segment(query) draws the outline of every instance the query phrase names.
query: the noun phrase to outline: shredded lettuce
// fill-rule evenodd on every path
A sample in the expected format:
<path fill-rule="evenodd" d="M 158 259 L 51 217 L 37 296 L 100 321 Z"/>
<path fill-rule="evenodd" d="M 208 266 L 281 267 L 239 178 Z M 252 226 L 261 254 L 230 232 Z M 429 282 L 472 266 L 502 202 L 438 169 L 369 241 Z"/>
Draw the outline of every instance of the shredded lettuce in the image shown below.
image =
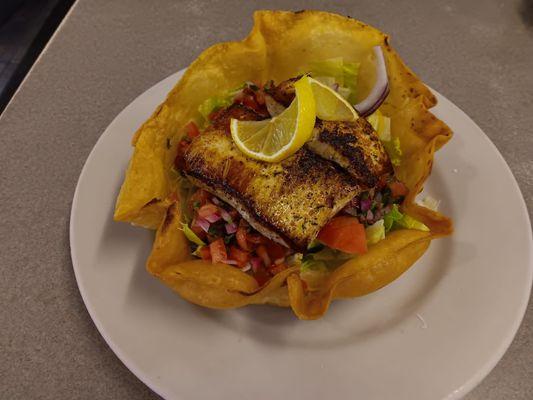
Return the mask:
<path fill-rule="evenodd" d="M 197 108 L 204 120 L 204 122 L 208 120 L 209 115 L 213 112 L 221 108 L 227 107 L 231 105 L 235 96 L 246 84 L 244 84 L 234 89 L 230 90 L 223 94 L 218 96 L 214 96 L 207 99 Z"/>
<path fill-rule="evenodd" d="M 394 204 L 390 212 L 385 215 L 383 219 L 384 221 L 385 233 L 392 229 L 401 228 L 418 230 L 425 231 L 429 231 L 429 229 L 426 225 L 412 217 L 399 211 L 398 205 Z"/>
<path fill-rule="evenodd" d="M 367 117 L 367 120 L 378 134 L 379 139 L 384 142 L 391 140 L 390 118 L 385 116 L 378 110 L 373 113 Z"/>
<path fill-rule="evenodd" d="M 208 120 L 209 115 L 214 111 L 221 108 L 231 105 L 232 101 L 232 97 L 228 96 L 220 97 L 215 96 L 207 99 L 197 108 L 199 112 L 205 120 Z"/>
<path fill-rule="evenodd" d="M 338 92 L 351 103 L 355 103 L 355 97 L 360 63 L 355 63 L 345 62 L 342 57 L 338 57 L 310 63 L 309 71 L 316 79 L 329 86 L 335 84 L 339 85 Z"/>
<path fill-rule="evenodd" d="M 373 224 L 368 226 L 365 230 L 367 242 L 369 245 L 377 243 L 385 238 L 385 227 L 384 220 L 380 219 Z"/>
<path fill-rule="evenodd" d="M 325 262 L 321 260 L 315 260 L 313 256 L 306 256 L 308 257 L 304 257 L 300 266 L 300 270 L 301 272 L 306 271 L 318 271 L 323 269 L 327 270 L 327 266 Z"/>
<path fill-rule="evenodd" d="M 201 252 L 202 248 L 206 247 L 203 245 L 199 245 L 196 249 L 192 254 L 194 256 L 201 258 Z"/>
<path fill-rule="evenodd" d="M 329 271 L 327 264 L 323 261 L 319 260 L 314 260 L 313 257 L 304 257 L 304 261 L 300 264 L 300 278 L 306 282 L 308 288 L 312 290 L 318 288 L 323 280 L 327 278 Z"/>
<path fill-rule="evenodd" d="M 205 246 L 205 242 L 202 241 L 190 228 L 187 224 L 183 223 L 182 224 L 182 229 L 184 234 L 188 240 L 200 246 Z"/>
<path fill-rule="evenodd" d="M 384 141 L 382 142 L 387 153 L 388 154 L 392 164 L 395 166 L 399 166 L 401 162 L 402 150 L 401 151 L 400 141 L 398 137 L 394 137 L 389 141 Z"/>
<path fill-rule="evenodd" d="M 404 215 L 400 212 L 397 204 L 393 204 L 391 211 L 385 215 L 383 219 L 384 221 L 384 227 L 386 232 L 390 231 L 393 227 L 394 223 L 402 219 Z"/>
<path fill-rule="evenodd" d="M 394 166 L 400 166 L 402 153 L 399 137 L 392 137 L 391 132 L 391 122 L 390 118 L 385 116 L 378 110 L 377 110 L 367 118 L 367 120 L 378 134 L 379 138 L 383 144 L 386 151 Z"/>
<path fill-rule="evenodd" d="M 429 231 L 429 229 L 426 225 L 419 221 L 408 215 L 404 214 L 402 219 L 396 222 L 399 226 L 407 229 L 411 229 L 423 231 Z"/>

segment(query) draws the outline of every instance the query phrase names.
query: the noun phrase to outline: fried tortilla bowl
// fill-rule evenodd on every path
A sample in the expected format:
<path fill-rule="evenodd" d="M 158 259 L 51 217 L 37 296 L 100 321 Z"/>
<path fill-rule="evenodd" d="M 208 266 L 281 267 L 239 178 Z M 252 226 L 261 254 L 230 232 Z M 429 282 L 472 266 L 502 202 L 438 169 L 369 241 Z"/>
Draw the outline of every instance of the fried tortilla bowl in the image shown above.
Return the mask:
<path fill-rule="evenodd" d="M 379 289 L 397 278 L 427 250 L 432 239 L 452 233 L 452 223 L 449 218 L 414 203 L 431 171 L 434 153 L 450 139 L 452 134 L 449 128 L 427 110 L 437 103 L 431 92 L 402 61 L 390 45 L 388 36 L 376 29 L 353 19 L 318 11 L 287 12 L 279 11 L 259 11 L 254 14 L 254 26 L 249 36 L 241 42 L 220 43 L 204 51 L 191 65 L 183 77 L 149 119 L 142 125 L 133 138 L 134 151 L 117 203 L 114 218 L 157 230 L 154 246 L 147 263 L 148 271 L 189 301 L 210 308 L 233 308 L 251 304 L 268 304 L 292 308 L 300 319 L 316 319 L 325 314 L 332 299 L 361 296 Z M 350 259 L 309 288 L 300 277 L 298 267 L 291 267 L 277 274 L 260 288 L 253 277 L 230 265 L 209 263 L 192 257 L 187 239 L 180 229 L 179 180 L 172 168 L 182 127 L 189 121 L 198 117 L 198 107 L 207 98 L 227 91 L 247 81 L 262 82 L 272 79 L 278 82 L 298 75 L 310 62 L 337 57 L 361 63 L 358 81 L 358 100 L 365 98 L 376 80 L 371 48 L 379 44 L 384 52 L 388 70 L 390 93 L 379 110 L 391 120 L 392 136 L 400 139 L 403 152 L 400 165 L 394 169 L 396 176 L 408 186 L 409 192 L 401 209 L 429 227 L 429 232 L 405 229 L 393 231 L 383 240 L 369 247 L 368 252 Z"/>

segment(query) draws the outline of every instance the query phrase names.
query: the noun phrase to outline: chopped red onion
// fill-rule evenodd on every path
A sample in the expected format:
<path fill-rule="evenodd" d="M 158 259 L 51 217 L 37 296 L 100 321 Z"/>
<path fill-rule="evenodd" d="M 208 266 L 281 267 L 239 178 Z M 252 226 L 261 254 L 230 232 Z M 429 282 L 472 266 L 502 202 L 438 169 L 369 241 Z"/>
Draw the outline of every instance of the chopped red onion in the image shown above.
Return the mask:
<path fill-rule="evenodd" d="M 365 117 L 373 113 L 383 103 L 389 92 L 389 86 L 386 63 L 381 46 L 376 46 L 373 48 L 376 59 L 376 81 L 368 96 L 362 101 L 354 106 L 354 107 L 361 117 Z"/>
<path fill-rule="evenodd" d="M 220 205 L 221 203 L 219 199 L 215 197 L 212 197 L 211 199 L 214 204 L 216 205 Z"/>
<path fill-rule="evenodd" d="M 245 272 L 249 271 L 252 267 L 250 262 L 247 262 L 243 268 L 241 269 L 244 273 Z"/>
<path fill-rule="evenodd" d="M 267 110 L 271 117 L 274 117 L 282 113 L 285 109 L 283 105 L 279 103 L 273 98 L 269 95 L 265 94 L 265 103 Z"/>
<path fill-rule="evenodd" d="M 252 257 L 250 261 L 251 265 L 251 267 L 254 273 L 258 271 L 262 266 L 262 262 L 261 258 L 257 257 Z"/>
<path fill-rule="evenodd" d="M 236 232 L 237 230 L 237 225 L 234 223 L 229 223 L 225 224 L 225 229 L 227 233 L 228 234 L 232 234 Z"/>
<path fill-rule="evenodd" d="M 372 200 L 370 199 L 363 199 L 362 201 L 361 199 L 360 206 L 362 211 L 365 212 L 369 210 L 371 206 L 372 202 Z"/>
<path fill-rule="evenodd" d="M 200 217 L 197 217 L 196 220 L 196 224 L 203 230 L 207 233 L 209 231 L 210 223 L 206 220 Z"/>
<path fill-rule="evenodd" d="M 206 220 L 210 223 L 214 223 L 220 220 L 220 215 L 214 213 L 205 217 Z"/>
<path fill-rule="evenodd" d="M 234 260 L 229 259 L 225 259 L 227 260 L 222 261 L 223 263 L 233 265 L 238 265 L 238 262 Z"/>
<path fill-rule="evenodd" d="M 372 211 L 369 209 L 366 215 L 366 217 L 367 221 L 368 221 L 372 220 L 374 216 Z"/>
<path fill-rule="evenodd" d="M 223 220 L 229 223 L 233 222 L 232 221 L 232 218 L 230 214 L 224 209 L 222 208 L 221 207 L 219 211 Z"/>

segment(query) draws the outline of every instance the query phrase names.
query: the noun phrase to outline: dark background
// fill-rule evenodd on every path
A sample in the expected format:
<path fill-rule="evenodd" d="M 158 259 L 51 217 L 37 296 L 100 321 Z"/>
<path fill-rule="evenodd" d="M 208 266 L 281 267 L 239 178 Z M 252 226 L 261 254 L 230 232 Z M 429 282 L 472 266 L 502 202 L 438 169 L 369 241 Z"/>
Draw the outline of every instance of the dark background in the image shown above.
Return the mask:
<path fill-rule="evenodd" d="M 75 0 L 0 0 L 0 113 L 1 113 L 24 77 Z"/>

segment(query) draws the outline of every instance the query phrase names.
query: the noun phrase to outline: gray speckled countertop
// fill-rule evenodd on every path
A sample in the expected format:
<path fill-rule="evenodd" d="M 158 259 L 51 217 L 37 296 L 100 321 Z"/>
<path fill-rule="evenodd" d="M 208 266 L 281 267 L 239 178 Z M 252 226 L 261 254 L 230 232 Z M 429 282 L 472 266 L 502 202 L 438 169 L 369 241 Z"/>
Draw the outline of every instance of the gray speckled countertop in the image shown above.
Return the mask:
<path fill-rule="evenodd" d="M 84 306 L 76 286 L 69 253 L 68 223 L 72 197 L 81 168 L 96 140 L 115 116 L 139 94 L 170 74 L 186 66 L 206 47 L 216 42 L 241 38 L 250 30 L 252 10 L 260 8 L 299 9 L 308 8 L 329 10 L 353 16 L 389 32 L 393 43 L 405 60 L 426 82 L 449 98 L 475 120 L 496 145 L 509 164 L 520 186 L 531 214 L 533 200 L 533 2 L 529 0 L 493 1 L 389 1 L 377 2 L 372 0 L 327 2 L 311 1 L 220 1 L 204 3 L 198 1 L 78 0 L 36 63 L 0 119 L 0 262 L 1 268 L 0 291 L 0 399 L 153 399 L 158 398 L 118 360 L 97 332 Z M 533 390 L 533 309 L 531 305 L 512 345 L 495 369 L 466 399 L 531 399 Z"/>

